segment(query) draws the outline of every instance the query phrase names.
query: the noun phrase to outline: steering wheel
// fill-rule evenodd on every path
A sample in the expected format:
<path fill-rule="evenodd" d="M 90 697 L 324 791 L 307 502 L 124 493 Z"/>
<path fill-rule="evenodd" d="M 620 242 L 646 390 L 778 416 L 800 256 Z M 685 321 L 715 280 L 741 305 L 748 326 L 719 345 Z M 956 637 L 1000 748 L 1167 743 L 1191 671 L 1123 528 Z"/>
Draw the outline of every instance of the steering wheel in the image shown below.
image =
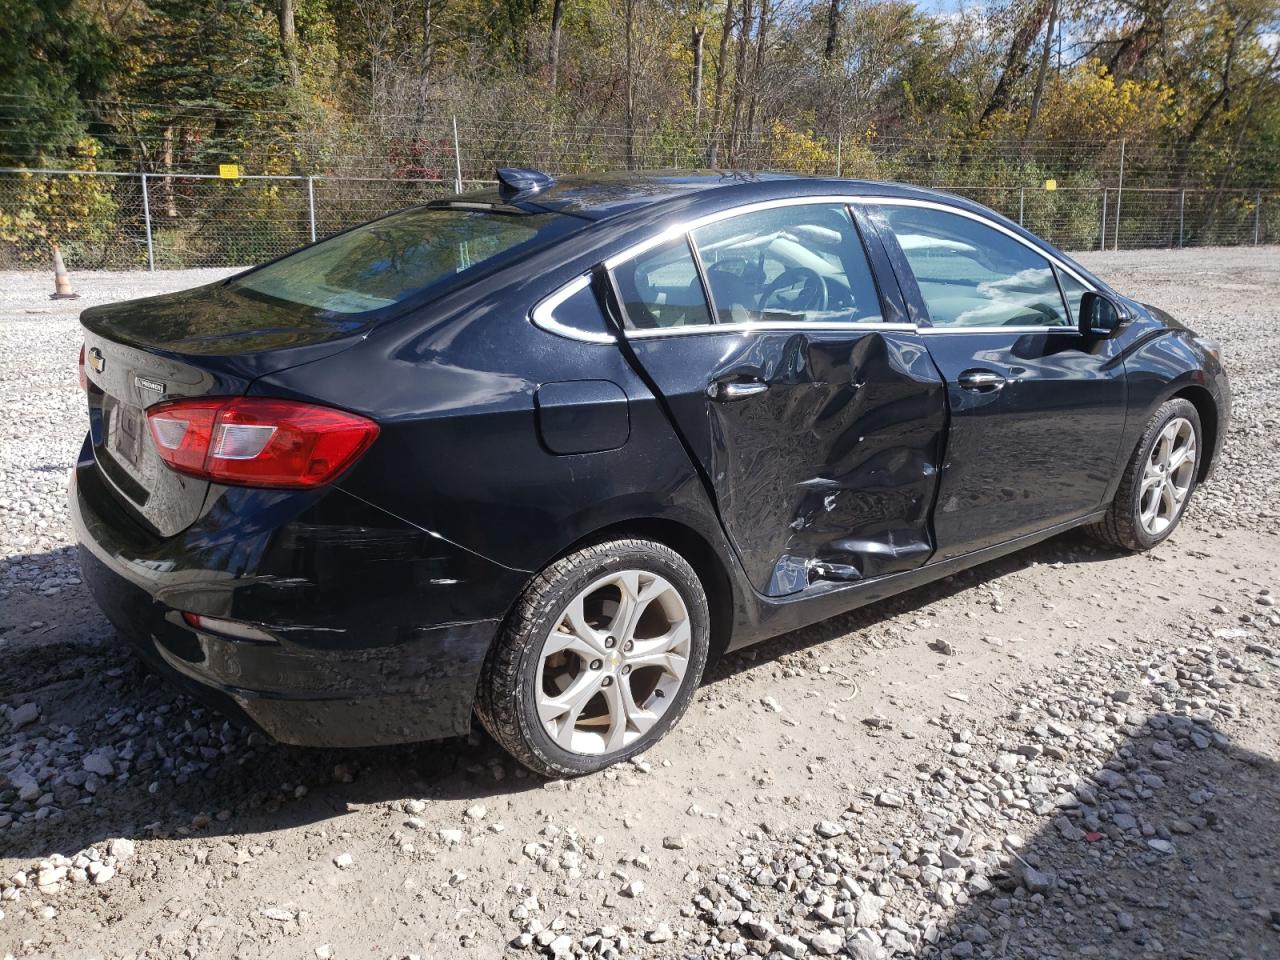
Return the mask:
<path fill-rule="evenodd" d="M 1042 303 L 1030 303 L 1023 306 L 1030 313 L 1016 315 L 1003 322 L 1000 326 L 1017 326 L 1029 324 L 1039 326 L 1048 326 L 1058 328 L 1065 325 L 1059 323 L 1061 316 L 1053 307 Z"/>
<path fill-rule="evenodd" d="M 826 283 L 818 272 L 808 267 L 794 266 L 784 270 L 762 293 L 759 308 L 761 313 L 766 312 L 775 297 L 779 297 L 776 308 L 790 312 L 821 311 L 827 309 L 828 295 Z M 789 297 L 783 292 L 799 286 Z"/>

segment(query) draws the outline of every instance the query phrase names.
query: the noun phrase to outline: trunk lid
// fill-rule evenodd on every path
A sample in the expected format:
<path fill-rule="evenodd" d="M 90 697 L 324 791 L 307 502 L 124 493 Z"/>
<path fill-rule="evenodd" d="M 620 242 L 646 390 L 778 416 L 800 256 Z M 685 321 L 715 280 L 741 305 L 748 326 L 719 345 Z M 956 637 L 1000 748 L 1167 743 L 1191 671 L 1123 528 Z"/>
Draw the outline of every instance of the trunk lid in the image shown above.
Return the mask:
<path fill-rule="evenodd" d="M 114 495 L 148 530 L 167 538 L 183 531 L 200 516 L 211 483 L 172 471 L 158 455 L 147 424 L 146 409 L 161 401 L 189 397 L 243 395 L 255 378 L 340 351 L 360 340 L 363 324 L 325 318 L 317 312 L 229 291 L 221 283 L 185 292 L 91 308 L 80 315 L 85 332 L 85 366 L 92 444 L 96 462 Z"/>

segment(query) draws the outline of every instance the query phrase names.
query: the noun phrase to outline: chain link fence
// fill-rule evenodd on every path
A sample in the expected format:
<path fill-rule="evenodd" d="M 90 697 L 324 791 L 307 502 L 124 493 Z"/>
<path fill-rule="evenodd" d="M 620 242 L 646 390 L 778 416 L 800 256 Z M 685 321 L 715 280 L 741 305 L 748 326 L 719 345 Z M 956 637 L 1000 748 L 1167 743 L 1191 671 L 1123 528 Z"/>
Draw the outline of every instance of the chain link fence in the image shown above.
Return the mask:
<path fill-rule="evenodd" d="M 226 179 L 215 175 L 181 175 L 0 169 L 0 269 L 48 268 L 51 242 L 57 242 L 70 269 L 169 269 L 250 265 L 276 257 L 314 240 L 397 209 L 456 192 L 455 180 L 284 176 L 246 176 Z M 475 189 L 485 184 L 468 180 L 462 188 Z"/>
<path fill-rule="evenodd" d="M 48 269 L 51 243 L 57 242 L 70 269 L 162 269 L 251 265 L 272 258 L 312 241 L 393 210 L 463 190 L 481 189 L 494 181 L 461 178 L 464 167 L 459 156 L 454 179 L 339 176 L 239 176 L 0 169 L 0 269 Z M 989 206 L 1066 251 L 1270 243 L 1280 240 L 1280 190 L 1084 185 L 1066 185 L 1047 190 L 1045 183 L 988 185 L 940 182 L 921 177 L 911 182 L 938 187 Z"/>

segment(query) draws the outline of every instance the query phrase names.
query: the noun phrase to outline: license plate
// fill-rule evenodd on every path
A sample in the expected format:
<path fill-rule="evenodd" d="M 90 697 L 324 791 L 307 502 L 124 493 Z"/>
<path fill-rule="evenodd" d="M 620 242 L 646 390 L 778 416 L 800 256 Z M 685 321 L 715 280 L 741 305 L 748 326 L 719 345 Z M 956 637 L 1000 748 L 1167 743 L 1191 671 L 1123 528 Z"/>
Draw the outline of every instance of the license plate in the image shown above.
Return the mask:
<path fill-rule="evenodd" d="M 114 411 L 117 417 L 116 428 L 114 432 L 116 452 L 132 466 L 136 467 L 140 456 L 142 433 L 143 428 L 141 411 L 137 408 L 125 405 L 118 405 Z"/>

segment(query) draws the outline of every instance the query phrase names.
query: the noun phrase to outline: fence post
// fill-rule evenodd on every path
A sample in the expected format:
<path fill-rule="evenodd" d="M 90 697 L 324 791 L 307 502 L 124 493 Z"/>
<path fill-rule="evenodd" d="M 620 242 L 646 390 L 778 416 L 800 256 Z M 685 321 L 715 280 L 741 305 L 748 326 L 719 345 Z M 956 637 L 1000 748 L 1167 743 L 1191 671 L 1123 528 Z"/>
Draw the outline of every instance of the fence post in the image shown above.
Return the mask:
<path fill-rule="evenodd" d="M 155 268 L 152 228 L 149 205 L 148 174 L 141 173 L 141 183 L 148 262 L 148 269 L 154 272 Z"/>
<path fill-rule="evenodd" d="M 1113 249 L 1118 251 L 1120 224 L 1120 215 L 1124 176 L 1124 171 L 1126 139 L 1122 137 L 1120 148 L 1120 158 L 1117 197 L 1115 204 L 1115 225 L 1113 241 Z"/>
<path fill-rule="evenodd" d="M 1255 198 L 1255 212 L 1254 235 L 1253 245 L 1259 245 L 1260 233 L 1261 193 L 1258 191 Z"/>
<path fill-rule="evenodd" d="M 1184 229 L 1185 199 L 1186 191 L 1183 187 L 1180 192 L 1179 214 L 1178 235 L 1178 245 L 1179 249 L 1183 248 L 1184 242 Z"/>
<path fill-rule="evenodd" d="M 836 171 L 836 177 L 842 177 L 842 132 L 837 132 Z"/>
<path fill-rule="evenodd" d="M 1024 224 L 1025 192 L 1025 185 L 1020 188 L 1019 209 L 1018 224 L 1022 227 Z"/>
<path fill-rule="evenodd" d="M 460 194 L 463 189 L 461 159 L 456 114 L 452 119 L 453 137 L 455 152 L 455 192 Z"/>
<path fill-rule="evenodd" d="M 310 240 L 313 244 L 317 240 L 317 235 L 313 176 L 308 175 L 307 180 L 308 204 L 309 212 Z"/>
<path fill-rule="evenodd" d="M 1105 233 L 1107 221 L 1108 188 L 1104 187 L 1101 207 L 1100 230 L 1100 241 L 1099 250 L 1105 253 L 1106 245 L 1106 238 Z"/>

